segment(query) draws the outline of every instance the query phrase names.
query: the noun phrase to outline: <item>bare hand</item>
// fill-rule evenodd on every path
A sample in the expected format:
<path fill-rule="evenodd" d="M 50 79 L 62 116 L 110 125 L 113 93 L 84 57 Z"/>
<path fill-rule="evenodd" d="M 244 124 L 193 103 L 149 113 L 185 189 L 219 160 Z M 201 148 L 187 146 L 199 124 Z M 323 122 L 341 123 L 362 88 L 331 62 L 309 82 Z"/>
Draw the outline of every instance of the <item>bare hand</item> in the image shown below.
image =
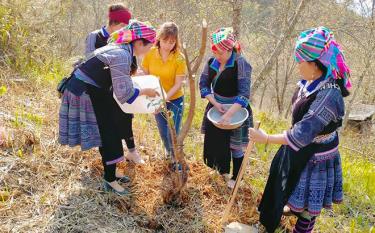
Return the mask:
<path fill-rule="evenodd" d="M 267 134 L 261 129 L 258 130 L 253 128 L 250 128 L 249 131 L 249 137 L 250 141 L 254 142 L 265 143 L 267 142 L 268 134 Z"/>
<path fill-rule="evenodd" d="M 220 113 L 225 113 L 226 112 L 222 104 L 218 103 L 215 103 L 214 106 Z"/>
<path fill-rule="evenodd" d="M 149 97 L 153 97 L 152 98 L 157 96 L 161 96 L 160 95 L 155 89 L 149 88 L 143 88 L 145 89 L 141 89 L 140 94 L 141 95 L 145 95 Z"/>
<path fill-rule="evenodd" d="M 229 114 L 224 114 L 221 119 L 218 123 L 218 124 L 223 125 L 229 125 L 230 123 L 231 116 L 227 115 Z"/>
<path fill-rule="evenodd" d="M 146 73 L 141 69 L 137 69 L 137 70 L 134 76 L 139 76 L 146 75 Z"/>

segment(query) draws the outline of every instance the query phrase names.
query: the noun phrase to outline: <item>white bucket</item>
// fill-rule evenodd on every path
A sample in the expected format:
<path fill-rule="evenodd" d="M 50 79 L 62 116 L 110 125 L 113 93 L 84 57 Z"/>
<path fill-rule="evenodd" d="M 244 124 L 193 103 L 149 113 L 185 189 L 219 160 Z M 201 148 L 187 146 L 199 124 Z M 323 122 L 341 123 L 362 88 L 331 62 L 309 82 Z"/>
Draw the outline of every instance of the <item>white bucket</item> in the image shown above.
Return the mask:
<path fill-rule="evenodd" d="M 131 78 L 133 82 L 134 87 L 139 89 L 148 88 L 156 89 L 155 90 L 161 95 L 153 98 L 142 95 L 143 96 L 138 96 L 132 104 L 125 103 L 123 104 L 120 103 L 114 93 L 114 98 L 119 105 L 122 110 L 127 113 L 142 113 L 140 114 L 154 113 L 162 104 L 162 92 L 163 90 L 165 97 L 166 95 L 165 91 L 160 88 L 159 79 L 158 77 L 151 75 L 145 75 L 143 76 L 135 76 Z"/>

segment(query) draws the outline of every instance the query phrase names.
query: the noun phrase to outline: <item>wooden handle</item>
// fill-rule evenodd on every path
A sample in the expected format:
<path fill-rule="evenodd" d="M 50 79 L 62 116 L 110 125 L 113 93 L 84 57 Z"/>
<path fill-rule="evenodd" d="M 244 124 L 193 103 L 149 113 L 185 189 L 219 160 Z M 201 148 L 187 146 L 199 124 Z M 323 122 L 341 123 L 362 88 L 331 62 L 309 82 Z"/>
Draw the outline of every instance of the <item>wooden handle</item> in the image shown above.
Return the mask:
<path fill-rule="evenodd" d="M 246 150 L 238 175 L 236 179 L 235 185 L 232 191 L 232 193 L 227 205 L 226 206 L 222 219 L 222 224 L 224 224 L 227 222 L 230 211 L 233 205 L 240 185 L 240 180 L 241 182 L 244 173 L 246 169 L 247 164 L 249 160 L 250 155 L 253 149 L 255 143 L 254 142 L 250 142 L 247 147 Z M 260 125 L 260 121 L 256 121 L 254 127 L 255 129 L 259 129 Z"/>

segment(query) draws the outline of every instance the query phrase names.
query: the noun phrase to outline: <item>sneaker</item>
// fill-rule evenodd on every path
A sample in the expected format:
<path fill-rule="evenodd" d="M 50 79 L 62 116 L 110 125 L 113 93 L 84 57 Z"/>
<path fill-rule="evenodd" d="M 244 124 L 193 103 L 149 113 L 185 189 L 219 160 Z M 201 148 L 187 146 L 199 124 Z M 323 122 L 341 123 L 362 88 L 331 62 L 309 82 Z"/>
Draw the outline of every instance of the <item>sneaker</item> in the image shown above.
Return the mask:
<path fill-rule="evenodd" d="M 137 151 L 132 151 L 134 152 L 129 152 L 125 157 L 126 159 L 135 163 L 136 164 L 145 164 L 145 162 L 138 153 Z"/>
<path fill-rule="evenodd" d="M 225 173 L 223 174 L 222 175 L 222 176 L 227 183 L 231 178 L 233 176 L 229 175 L 231 174 Z"/>
<path fill-rule="evenodd" d="M 288 206 L 284 206 L 283 211 L 283 215 L 286 216 L 292 216 L 293 214 L 291 210 Z"/>
<path fill-rule="evenodd" d="M 230 189 L 234 189 L 236 181 L 232 179 L 231 178 L 228 182 L 227 180 L 227 185 Z"/>

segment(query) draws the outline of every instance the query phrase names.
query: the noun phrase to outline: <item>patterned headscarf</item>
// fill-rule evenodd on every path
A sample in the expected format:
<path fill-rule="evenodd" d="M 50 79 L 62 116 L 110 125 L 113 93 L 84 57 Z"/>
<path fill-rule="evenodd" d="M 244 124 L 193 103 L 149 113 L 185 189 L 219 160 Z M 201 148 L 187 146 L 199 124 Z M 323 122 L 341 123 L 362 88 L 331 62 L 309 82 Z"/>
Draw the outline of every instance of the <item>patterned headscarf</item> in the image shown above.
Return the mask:
<path fill-rule="evenodd" d="M 130 21 L 129 25 L 111 34 L 110 38 L 108 42 L 110 43 L 121 44 L 126 44 L 131 42 L 137 39 L 141 39 L 142 38 L 147 40 L 154 44 L 156 36 L 156 31 L 154 27 L 149 24 L 149 22 L 142 22 L 135 20 L 130 20 Z"/>
<path fill-rule="evenodd" d="M 217 49 L 218 48 L 222 50 L 231 51 L 234 47 L 239 53 L 240 51 L 240 46 L 239 42 L 235 39 L 235 37 L 233 33 L 233 29 L 232 27 L 228 27 L 226 28 L 220 28 L 213 33 L 210 39 L 211 39 L 212 47 L 211 47 L 213 51 L 216 51 Z"/>
<path fill-rule="evenodd" d="M 335 41 L 334 36 L 331 30 L 325 27 L 318 27 L 302 32 L 298 38 L 295 49 L 295 59 L 297 62 L 318 60 L 327 68 L 327 73 L 325 78 L 344 79 L 344 82 L 347 89 L 351 88 L 350 75 L 350 70 L 345 61 L 344 56 L 339 44 Z"/>

